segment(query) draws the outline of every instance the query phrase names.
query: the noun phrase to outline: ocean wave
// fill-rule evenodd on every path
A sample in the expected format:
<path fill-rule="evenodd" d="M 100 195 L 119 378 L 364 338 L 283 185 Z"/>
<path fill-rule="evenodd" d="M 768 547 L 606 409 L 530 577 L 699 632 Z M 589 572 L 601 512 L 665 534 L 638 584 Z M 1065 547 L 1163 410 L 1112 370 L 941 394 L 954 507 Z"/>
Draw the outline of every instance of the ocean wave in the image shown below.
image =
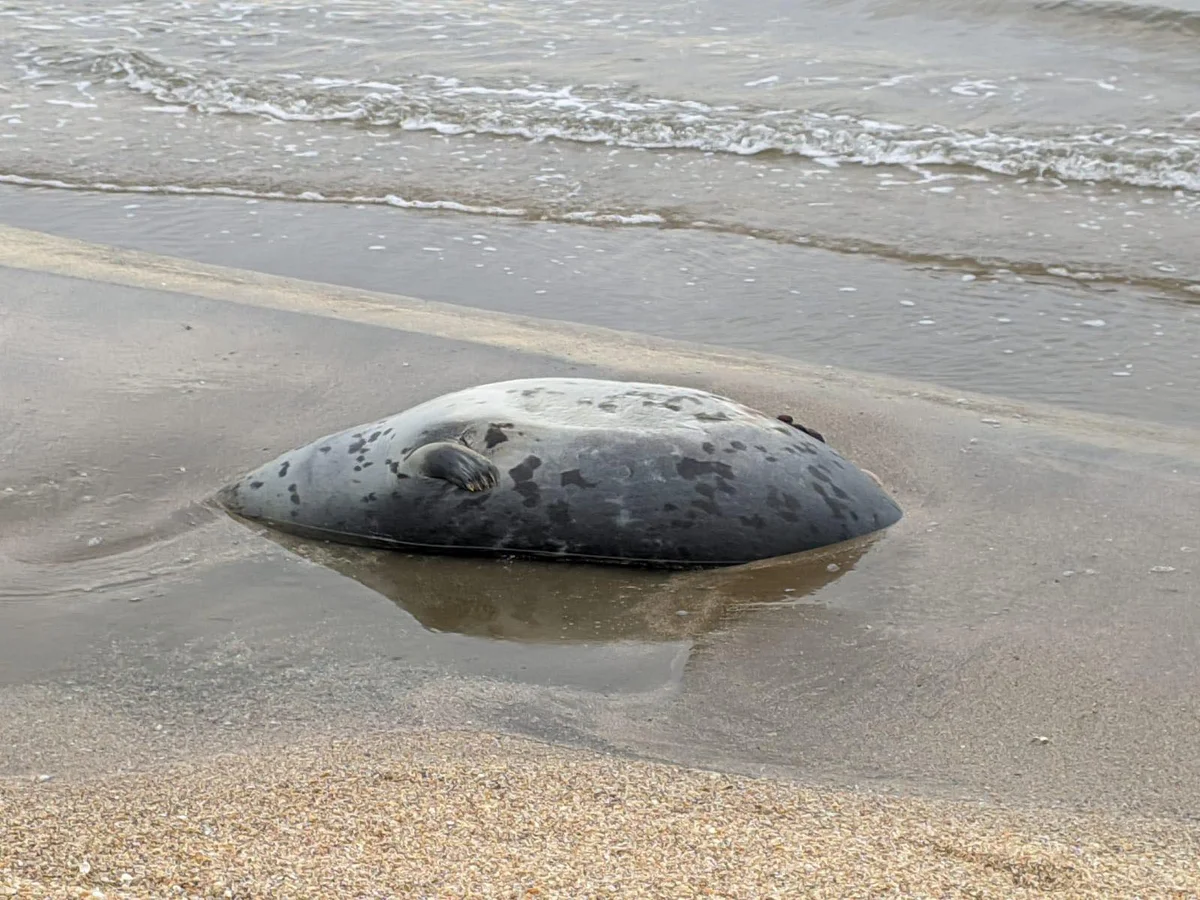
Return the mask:
<path fill-rule="evenodd" d="M 849 114 L 800 109 L 765 109 L 638 95 L 611 85 L 553 86 L 534 84 L 520 86 L 468 84 L 456 78 L 421 74 L 390 81 L 325 78 L 265 78 L 249 81 L 167 65 L 141 52 L 121 50 L 75 61 L 93 74 L 171 106 L 183 106 L 203 114 L 262 116 L 281 121 L 339 123 L 456 135 L 471 134 L 616 145 L 629 148 L 687 150 L 746 156 L 774 153 L 816 160 L 824 164 L 956 166 L 1007 176 L 1053 178 L 1065 181 L 1112 182 L 1142 187 L 1200 192 L 1200 134 L 1185 121 L 1177 131 L 1120 127 L 1036 136 L 962 130 L 933 124 L 916 126 L 882 122 Z"/>
<path fill-rule="evenodd" d="M 224 197 L 323 204 L 343 204 L 446 211 L 526 221 L 609 227 L 687 229 L 735 235 L 837 253 L 873 256 L 933 270 L 987 277 L 1003 274 L 1088 284 L 1137 286 L 1189 304 L 1197 303 L 1200 285 L 1193 280 L 1156 273 L 1152 275 L 1094 265 L 1071 265 L 1024 260 L 913 251 L 894 245 L 835 236 L 696 219 L 677 210 L 618 211 L 512 207 L 463 202 L 451 199 L 426 200 L 405 198 L 391 193 L 377 196 L 332 194 L 309 190 L 292 192 L 218 186 L 191 186 L 171 184 L 121 184 L 109 182 L 77 182 L 0 172 L 0 185 L 101 193 Z"/>
<path fill-rule="evenodd" d="M 1128 40 L 1151 35 L 1158 39 L 1190 45 L 1200 36 L 1200 12 L 1151 2 L 1129 2 L 1125 0 L 939 0 L 937 11 L 939 15 L 957 15 L 969 20 L 1009 20 L 1019 22 L 1027 26 L 1070 22 L 1073 26 L 1072 33 L 1077 34 L 1081 30 L 1100 32 L 1115 40 Z M 924 17 L 929 14 L 929 5 L 908 0 L 878 0 L 870 9 L 886 15 L 907 14 Z"/>
<path fill-rule="evenodd" d="M 1039 0 L 1032 4 L 1033 11 L 1071 17 L 1093 22 L 1097 27 L 1107 29 L 1110 33 L 1114 27 L 1130 29 L 1149 30 L 1174 38 L 1187 41 L 1200 37 L 1200 12 L 1158 4 L 1120 0 Z M 1017 8 L 1025 13 L 1023 6 Z M 1009 0 L 1000 0 L 1003 5 Z"/>
<path fill-rule="evenodd" d="M 1200 11 L 1189 10 L 1154 3 L 1128 2 L 1121 0 L 1041 0 L 1034 4 L 1035 8 L 1092 18 L 1108 23 L 1123 22 L 1165 30 L 1176 35 L 1200 36 Z"/>
<path fill-rule="evenodd" d="M 59 179 L 20 175 L 15 173 L 0 173 L 0 183 L 19 186 L 106 193 L 123 193 L 188 196 L 210 196 L 307 202 L 390 206 L 403 209 L 441 210 L 509 218 L 526 218 L 530 216 L 528 209 L 469 204 L 451 200 L 430 200 L 408 199 L 392 194 L 377 196 L 328 196 L 316 191 L 305 191 L 294 193 L 279 191 L 267 191 L 227 186 L 193 186 L 170 184 L 122 184 L 110 182 L 71 182 Z"/>

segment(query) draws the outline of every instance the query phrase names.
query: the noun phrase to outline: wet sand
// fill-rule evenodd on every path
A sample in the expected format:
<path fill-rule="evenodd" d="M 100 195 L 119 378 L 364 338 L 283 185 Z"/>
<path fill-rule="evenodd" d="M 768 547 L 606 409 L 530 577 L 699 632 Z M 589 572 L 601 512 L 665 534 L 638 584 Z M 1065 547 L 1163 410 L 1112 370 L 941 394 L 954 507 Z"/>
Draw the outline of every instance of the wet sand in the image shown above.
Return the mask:
<path fill-rule="evenodd" d="M 0 184 L 0 218 L 5 224 L 28 227 L 68 237 L 220 265 L 377 291 L 394 292 L 495 312 L 539 317 L 723 346 L 729 351 L 765 353 L 809 364 L 850 368 L 1073 409 L 1194 427 L 1200 422 L 1187 373 L 1200 370 L 1200 307 L 1189 289 L 1117 275 L 1071 274 L 1079 265 L 1022 266 L 975 257 L 891 256 L 857 243 L 832 249 L 773 238 L 684 228 L 642 228 L 509 220 L 447 212 L 412 212 L 366 204 L 265 201 L 234 197 L 134 195 L 15 188 Z"/>
<path fill-rule="evenodd" d="M 101 775 L 195 762 L 225 751 L 270 750 L 362 732 L 461 729 L 510 733 L 570 746 L 836 788 L 1169 818 L 1183 835 L 1200 806 L 1196 597 L 1200 592 L 1200 436 L 1193 430 L 1092 415 L 586 326 L 536 320 L 176 260 L 0 229 L 0 347 L 3 481 L 0 496 L 0 775 L 87 785 Z M 882 479 L 908 512 L 900 524 L 870 544 L 728 571 L 670 576 L 580 571 L 570 615 L 553 612 L 567 570 L 554 566 L 355 557 L 307 547 L 320 566 L 217 512 L 206 501 L 225 479 L 311 436 L 398 410 L 423 398 L 483 380 L 564 372 L 670 380 L 719 390 L 772 412 L 792 412 Z M 630 614 L 588 621 L 587 608 L 616 594 Z M 453 584 L 452 610 L 438 599 Z"/>

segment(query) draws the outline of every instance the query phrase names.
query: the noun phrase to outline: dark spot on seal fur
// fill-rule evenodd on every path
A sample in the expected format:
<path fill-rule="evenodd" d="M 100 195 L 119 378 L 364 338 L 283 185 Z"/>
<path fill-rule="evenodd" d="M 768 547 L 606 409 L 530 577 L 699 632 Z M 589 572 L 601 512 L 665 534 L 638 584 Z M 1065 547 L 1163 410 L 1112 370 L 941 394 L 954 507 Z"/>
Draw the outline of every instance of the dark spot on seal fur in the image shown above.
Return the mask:
<path fill-rule="evenodd" d="M 366 459 L 365 454 L 361 454 L 356 457 L 356 461 L 357 463 L 361 463 Z"/>
<path fill-rule="evenodd" d="M 715 446 L 710 442 L 705 441 L 702 445 L 702 449 L 707 453 L 711 453 L 715 452 Z"/>
<path fill-rule="evenodd" d="M 719 515 L 720 511 L 718 507 L 712 502 L 704 500 L 693 500 L 691 506 L 695 507 L 702 510 L 711 515 Z"/>
<path fill-rule="evenodd" d="M 786 521 L 791 522 L 798 521 L 797 511 L 802 507 L 800 503 L 791 493 L 781 493 L 773 486 L 769 489 L 766 502 L 769 506 L 776 510 L 777 514 Z"/>
<path fill-rule="evenodd" d="M 492 423 L 489 426 L 485 436 L 485 445 L 487 449 L 491 449 L 501 443 L 505 442 L 509 439 L 502 429 L 513 427 L 511 423 L 506 423 L 502 424 Z"/>
<path fill-rule="evenodd" d="M 257 490 L 263 486 L 264 482 L 260 481 L 251 481 L 250 484 L 251 489 Z"/>
<path fill-rule="evenodd" d="M 362 466 L 360 465 L 355 465 L 354 468 L 354 472 L 358 472 L 362 471 Z"/>
<path fill-rule="evenodd" d="M 366 441 L 360 437 L 360 438 L 348 446 L 348 455 L 358 455 L 365 447 Z"/>
<path fill-rule="evenodd" d="M 370 492 L 370 493 L 362 497 L 362 502 L 365 503 L 375 502 L 377 498 L 375 492 Z"/>
<path fill-rule="evenodd" d="M 277 476 L 281 478 L 285 477 L 290 467 L 290 461 L 286 460 L 282 463 Z"/>
<path fill-rule="evenodd" d="M 845 500 L 849 500 L 849 494 L 839 487 L 835 485 L 824 466 L 817 466 L 809 465 L 807 468 L 810 474 L 819 481 L 829 485 L 834 495 L 840 499 Z"/>
<path fill-rule="evenodd" d="M 857 516 L 843 503 L 839 500 L 828 495 L 820 482 L 813 485 L 814 490 L 820 495 L 833 514 L 835 518 L 842 519 L 846 518 L 847 513 L 851 513 L 857 521 Z"/>
<path fill-rule="evenodd" d="M 521 463 L 510 469 L 508 474 L 513 478 L 515 491 L 524 497 L 524 507 L 535 507 L 540 501 L 540 487 L 532 480 L 534 471 L 541 466 L 542 462 L 538 457 L 530 455 Z"/>
<path fill-rule="evenodd" d="M 377 430 L 368 438 L 368 442 L 374 443 L 381 435 L 382 431 Z"/>
<path fill-rule="evenodd" d="M 546 511 L 550 522 L 554 525 L 560 527 L 565 527 L 569 525 L 571 521 L 569 504 L 564 500 L 560 499 L 549 505 Z"/>
<path fill-rule="evenodd" d="M 799 509 L 801 505 L 794 495 L 787 493 L 782 493 L 776 488 L 772 486 L 768 492 L 766 503 L 773 508 L 794 510 Z"/>
<path fill-rule="evenodd" d="M 835 484 L 833 482 L 824 466 L 817 466 L 809 465 L 807 468 L 810 474 L 819 481 L 823 482 L 829 485 L 830 489 L 836 497 L 842 500 L 850 500 L 850 495 Z"/>
<path fill-rule="evenodd" d="M 318 448 L 321 453 L 327 453 L 331 451 L 331 446 L 325 445 Z"/>
<path fill-rule="evenodd" d="M 692 480 L 701 475 L 714 474 L 721 479 L 729 479 L 734 477 L 732 467 L 722 462 L 704 461 L 689 457 L 685 457 L 677 463 L 676 468 L 679 475 L 688 480 Z"/>
<path fill-rule="evenodd" d="M 605 401 L 598 404 L 596 407 L 607 412 L 615 412 L 617 409 L 617 405 L 611 401 Z"/>
<path fill-rule="evenodd" d="M 740 441 L 732 441 L 730 446 L 735 450 L 742 451 L 746 450 L 746 445 Z"/>
<path fill-rule="evenodd" d="M 760 515 L 756 514 L 752 516 L 740 516 L 739 521 L 748 527 L 752 527 L 758 530 L 762 530 L 766 528 L 768 522 Z"/>
<path fill-rule="evenodd" d="M 362 468 L 364 469 L 373 465 L 373 461 L 366 461 L 362 463 Z"/>
<path fill-rule="evenodd" d="M 593 488 L 597 486 L 597 483 L 590 482 L 583 477 L 579 469 L 573 469 L 562 472 L 560 479 L 561 486 L 565 487 L 571 485 L 577 486 L 581 488 Z"/>
<path fill-rule="evenodd" d="M 290 495 L 290 499 L 293 504 L 298 505 L 302 502 L 299 496 L 297 484 L 294 483 L 288 486 L 288 490 Z"/>
<path fill-rule="evenodd" d="M 529 455 L 519 464 L 509 470 L 510 476 L 518 483 L 532 480 L 534 471 L 540 467 L 542 462 L 537 456 Z"/>
<path fill-rule="evenodd" d="M 695 419 L 702 421 L 728 421 L 729 417 L 726 413 L 719 411 L 714 413 L 704 412 L 699 412 L 694 415 Z"/>
<path fill-rule="evenodd" d="M 458 511 L 464 511 L 473 510 L 488 502 L 494 495 L 489 492 L 484 492 L 468 497 L 460 501 L 454 508 Z"/>
<path fill-rule="evenodd" d="M 540 501 L 540 489 L 537 484 L 532 481 L 518 482 L 514 487 L 515 491 L 523 496 L 524 500 L 523 505 L 528 508 L 536 507 Z"/>
<path fill-rule="evenodd" d="M 711 500 L 715 497 L 715 489 L 710 484 L 700 483 L 695 486 L 695 492 Z"/>

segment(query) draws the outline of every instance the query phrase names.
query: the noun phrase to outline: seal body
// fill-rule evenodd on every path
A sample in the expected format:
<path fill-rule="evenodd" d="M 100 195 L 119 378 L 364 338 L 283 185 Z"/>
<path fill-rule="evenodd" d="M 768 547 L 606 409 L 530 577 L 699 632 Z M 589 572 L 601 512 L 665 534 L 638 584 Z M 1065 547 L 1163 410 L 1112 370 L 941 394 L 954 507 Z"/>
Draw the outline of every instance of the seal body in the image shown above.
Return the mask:
<path fill-rule="evenodd" d="M 294 533 L 339 542 L 416 551 L 483 553 L 664 566 L 731 565 L 821 547 L 885 528 L 901 519 L 901 510 L 874 480 L 810 432 L 716 394 L 669 385 L 576 378 L 534 378 L 481 385 L 438 397 L 385 419 L 332 434 L 283 455 L 221 489 L 217 500 L 231 512 Z"/>

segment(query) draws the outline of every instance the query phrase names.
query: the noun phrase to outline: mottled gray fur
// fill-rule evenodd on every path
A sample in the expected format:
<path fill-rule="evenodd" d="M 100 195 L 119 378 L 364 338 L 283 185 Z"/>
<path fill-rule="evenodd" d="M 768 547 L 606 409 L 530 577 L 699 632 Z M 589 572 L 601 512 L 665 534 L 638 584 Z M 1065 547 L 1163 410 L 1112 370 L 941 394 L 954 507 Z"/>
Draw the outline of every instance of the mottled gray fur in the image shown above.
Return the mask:
<path fill-rule="evenodd" d="M 384 420 L 338 432 L 283 455 L 224 488 L 218 498 L 230 511 L 293 532 L 342 542 L 407 549 L 525 555 L 659 565 L 729 565 L 816 548 L 888 527 L 903 515 L 894 501 L 864 472 L 808 433 L 729 399 L 686 387 L 577 378 L 536 378 L 482 385 L 436 398 Z"/>

